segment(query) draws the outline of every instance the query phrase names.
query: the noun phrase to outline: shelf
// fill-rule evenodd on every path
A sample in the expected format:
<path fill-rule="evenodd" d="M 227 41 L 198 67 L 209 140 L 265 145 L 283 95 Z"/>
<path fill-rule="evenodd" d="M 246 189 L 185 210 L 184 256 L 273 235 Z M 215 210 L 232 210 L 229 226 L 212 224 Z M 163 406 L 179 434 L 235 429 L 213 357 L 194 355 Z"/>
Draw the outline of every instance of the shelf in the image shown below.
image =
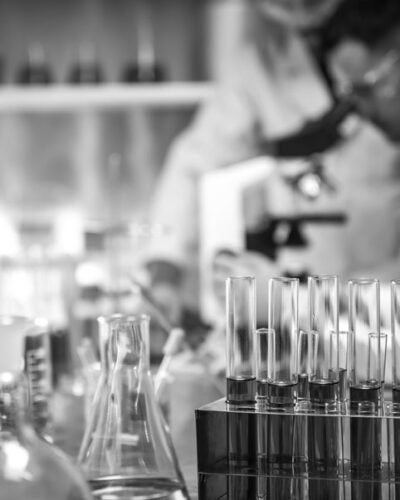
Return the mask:
<path fill-rule="evenodd" d="M 73 111 L 88 109 L 118 109 L 130 107 L 145 107 L 164 108 L 189 107 L 198 105 L 211 94 L 212 84 L 206 83 L 181 82 L 177 83 L 133 84 L 108 84 L 100 86 L 81 86 L 77 87 L 56 85 L 47 87 L 24 87 L 6 86 L 0 89 L 0 112 L 46 112 Z"/>

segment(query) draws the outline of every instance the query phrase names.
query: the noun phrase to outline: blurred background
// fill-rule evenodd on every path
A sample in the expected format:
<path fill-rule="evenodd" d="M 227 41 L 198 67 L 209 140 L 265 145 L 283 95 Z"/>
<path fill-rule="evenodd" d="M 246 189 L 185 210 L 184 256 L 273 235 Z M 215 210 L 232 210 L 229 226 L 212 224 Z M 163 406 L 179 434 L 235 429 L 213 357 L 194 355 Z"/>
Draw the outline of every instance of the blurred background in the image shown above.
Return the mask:
<path fill-rule="evenodd" d="M 0 224 L 1 228 L 0 307 L 2 313 L 48 317 L 58 338 L 52 347 L 64 353 L 63 332 L 71 330 L 91 329 L 91 320 L 100 314 L 131 307 L 122 303 L 130 298 L 126 271 L 134 266 L 136 255 L 149 238 L 155 238 L 164 228 L 149 224 L 147 214 L 148 206 L 168 148 L 172 140 L 189 122 L 197 106 L 209 93 L 208 82 L 216 68 L 214 45 L 218 43 L 220 24 L 226 29 L 230 20 L 220 18 L 222 6 L 235 15 L 236 2 L 212 2 L 193 0 L 74 0 L 70 2 L 7 0 L 0 3 L 0 124 Z"/>
<path fill-rule="evenodd" d="M 373 2 L 326 0 L 316 7 L 315 2 L 293 0 L 282 5 L 272 0 L 77 0 L 69 2 L 14 0 L 0 1 L 0 313 L 47 317 L 52 330 L 52 349 L 58 372 L 67 372 L 79 364 L 77 350 L 82 338 L 97 336 L 96 317 L 117 312 L 132 312 L 140 301 L 149 303 L 146 285 L 171 326 L 182 325 L 196 346 L 213 327 L 223 333 L 224 278 L 239 273 L 265 277 L 276 275 L 298 276 L 303 280 L 311 273 L 339 273 L 343 279 L 366 272 L 386 280 L 393 278 L 400 262 L 398 236 L 398 121 L 396 117 L 399 67 L 398 46 L 399 8 L 389 0 L 377 15 Z M 165 325 L 151 335 L 152 361 L 160 361 L 167 332 Z M 259 291 L 259 322 L 265 322 L 265 293 Z M 374 185 L 383 191 L 375 197 Z"/>

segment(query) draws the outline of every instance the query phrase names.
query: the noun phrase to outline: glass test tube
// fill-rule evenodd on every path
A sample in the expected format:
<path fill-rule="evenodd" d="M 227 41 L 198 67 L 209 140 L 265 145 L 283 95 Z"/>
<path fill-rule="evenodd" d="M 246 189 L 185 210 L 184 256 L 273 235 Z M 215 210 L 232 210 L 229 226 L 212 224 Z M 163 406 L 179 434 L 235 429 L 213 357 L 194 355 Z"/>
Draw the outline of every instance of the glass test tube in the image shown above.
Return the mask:
<path fill-rule="evenodd" d="M 336 361 L 332 361 L 331 364 L 337 362 L 339 378 L 338 399 L 341 401 L 345 401 L 348 396 L 348 376 L 351 356 L 352 338 L 351 332 L 347 331 L 340 331 L 338 332 L 331 332 L 331 345 L 330 347 L 331 357 Z"/>
<path fill-rule="evenodd" d="M 352 345 L 351 351 L 349 384 L 350 388 L 350 410 L 353 415 L 350 422 L 350 448 L 352 477 L 357 480 L 367 477 L 371 480 L 379 478 L 381 466 L 381 451 L 382 445 L 381 422 L 378 418 L 381 396 L 382 379 L 381 362 L 380 309 L 380 292 L 379 281 L 375 279 L 358 279 L 349 281 L 349 327 Z M 381 486 L 379 482 L 367 483 L 360 481 L 352 481 L 351 486 L 352 499 L 359 500 L 370 497 L 377 500 L 381 499 Z M 369 352 L 371 334 L 376 334 L 376 342 L 373 341 L 374 349 Z"/>
<path fill-rule="evenodd" d="M 377 333 L 371 332 L 368 336 L 368 364 L 367 369 L 368 373 L 380 373 L 380 378 L 377 379 L 380 380 L 382 389 L 383 391 L 385 380 L 386 354 L 387 350 L 387 333 Z M 379 366 L 375 366 L 378 361 L 379 361 Z"/>
<path fill-rule="evenodd" d="M 298 360 L 297 364 L 298 368 L 298 399 L 309 399 L 309 379 L 315 376 L 316 365 L 317 361 L 318 341 L 318 336 L 317 332 L 300 330 L 298 342 Z"/>
<path fill-rule="evenodd" d="M 275 360 L 275 334 L 274 330 L 266 328 L 261 328 L 256 330 L 256 368 L 257 390 L 257 398 L 262 400 L 267 398 L 268 392 L 268 368 Z M 269 350 L 270 347 L 272 351 Z"/>
<path fill-rule="evenodd" d="M 297 427 L 293 411 L 297 398 L 297 389 L 298 383 L 297 370 L 298 312 L 298 298 L 299 280 L 295 278 L 271 278 L 269 282 L 268 297 L 268 327 L 276 333 L 269 336 L 269 352 L 274 354 L 274 361 L 268 365 L 268 395 L 267 400 L 269 408 L 278 413 L 269 414 L 266 427 L 266 453 L 265 466 L 267 472 L 271 472 L 273 477 L 268 478 L 267 483 L 268 499 L 273 500 L 292 497 L 295 479 L 288 477 L 289 471 L 292 471 L 298 459 L 296 443 L 296 437 L 302 434 Z"/>
<path fill-rule="evenodd" d="M 352 344 L 350 366 L 350 397 L 352 401 L 368 401 L 379 402 L 382 383 L 381 363 L 380 308 L 380 294 L 379 281 L 375 279 L 358 279 L 349 281 L 349 327 L 352 337 Z M 370 334 L 378 334 L 374 352 L 368 352 Z"/>
<path fill-rule="evenodd" d="M 255 277 L 229 277 L 226 282 L 226 315 L 227 363 L 227 402 L 234 404 L 250 404 L 255 402 L 256 396 L 256 382 L 254 346 L 255 322 Z"/>
<path fill-rule="evenodd" d="M 391 281 L 391 324 L 392 346 L 392 374 L 393 380 L 392 393 L 393 403 L 400 403 L 400 279 Z"/>
<path fill-rule="evenodd" d="M 269 351 L 275 353 L 275 361 L 268 366 L 268 399 L 270 404 L 287 405 L 294 405 L 297 397 L 297 369 L 296 365 L 297 357 L 298 315 L 298 300 L 299 280 L 296 278 L 272 278 L 269 280 L 268 303 L 268 328 L 275 331 L 275 336 L 270 338 L 270 343 L 275 342 L 270 346 Z"/>
<path fill-rule="evenodd" d="M 334 350 L 338 355 L 338 281 L 337 276 L 328 275 L 309 277 L 308 282 L 309 306 L 309 321 L 310 329 L 317 337 L 317 342 L 314 365 L 310 375 L 309 385 L 310 401 L 316 415 L 308 420 L 308 465 L 310 477 L 317 477 L 322 474 L 326 477 L 337 477 L 339 461 L 340 441 L 341 441 L 339 421 L 336 416 L 325 416 L 329 403 L 334 403 L 338 399 L 339 385 L 338 356 L 331 356 Z M 331 483 L 324 480 L 313 479 L 309 484 L 309 500 L 318 500 L 323 497 L 329 500 L 336 500 L 339 495 L 338 482 Z"/>
<path fill-rule="evenodd" d="M 400 279 L 391 281 L 391 324 L 392 346 L 392 389 L 393 413 L 397 418 L 393 418 L 393 429 L 394 465 L 396 481 L 395 490 L 395 498 L 400 498 L 400 411 L 400 330 Z"/>
<path fill-rule="evenodd" d="M 333 347 L 338 353 L 338 277 L 330 274 L 325 276 L 313 276 L 308 278 L 309 308 L 309 313 L 310 331 L 315 332 L 318 336 L 318 340 L 316 357 L 315 372 L 311 374 L 309 383 L 310 399 L 317 403 L 322 403 L 337 400 L 339 381 L 338 362 L 338 358 L 331 355 Z"/>

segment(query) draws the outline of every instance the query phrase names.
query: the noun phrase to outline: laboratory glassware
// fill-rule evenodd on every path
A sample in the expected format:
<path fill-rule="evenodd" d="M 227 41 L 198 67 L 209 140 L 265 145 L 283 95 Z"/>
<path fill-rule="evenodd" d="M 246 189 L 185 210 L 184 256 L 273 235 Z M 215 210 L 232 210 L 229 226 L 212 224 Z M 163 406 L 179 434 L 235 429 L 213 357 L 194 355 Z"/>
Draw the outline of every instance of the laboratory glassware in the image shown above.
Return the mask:
<path fill-rule="evenodd" d="M 315 374 L 317 358 L 316 360 L 318 345 L 318 334 L 314 331 L 310 331 L 300 330 L 298 340 L 298 359 L 297 363 L 298 369 L 298 399 L 302 400 L 309 399 L 309 379 Z"/>
<path fill-rule="evenodd" d="M 303 431 L 296 428 L 293 412 L 297 399 L 298 375 L 297 365 L 298 357 L 298 305 L 299 279 L 295 278 L 278 277 L 269 279 L 268 286 L 268 328 L 274 331 L 274 335 L 269 336 L 269 352 L 274 354 L 274 360 L 268 364 L 268 377 L 267 402 L 269 409 L 273 411 L 266 421 L 266 439 L 262 447 L 257 450 L 266 457 L 263 465 L 265 472 L 277 477 L 270 477 L 262 489 L 268 491 L 268 498 L 275 500 L 282 498 L 290 498 L 297 487 L 297 481 L 294 477 L 288 480 L 277 476 L 286 475 L 295 467 L 298 454 L 296 436 L 301 438 Z"/>
<path fill-rule="evenodd" d="M 400 280 L 391 280 L 391 313 L 392 357 L 392 395 L 393 405 L 398 415 L 400 412 L 400 356 Z M 400 479 L 400 421 L 394 421 L 394 450 L 395 472 L 396 480 Z M 400 484 L 396 483 L 396 497 L 400 498 Z"/>
<path fill-rule="evenodd" d="M 275 347 L 274 330 L 266 328 L 260 328 L 256 330 L 256 368 L 257 390 L 257 399 L 260 401 L 266 400 L 267 396 L 268 378 L 268 366 L 275 361 L 275 355 L 274 351 Z M 269 352 L 269 346 L 273 350 Z"/>
<path fill-rule="evenodd" d="M 82 15 L 84 28 L 78 49 L 78 57 L 71 67 L 68 77 L 68 81 L 73 84 L 98 84 L 104 82 L 104 72 L 97 55 L 98 48 L 97 40 L 101 33 L 103 13 L 102 10 L 102 4 L 96 0 L 85 0 L 83 3 Z"/>
<path fill-rule="evenodd" d="M 52 441 L 53 427 L 51 407 L 52 389 L 52 368 L 50 346 L 50 334 L 48 322 L 45 318 L 35 318 L 31 323 L 25 334 L 24 363 L 25 372 L 27 379 L 29 391 L 32 416 L 32 422 L 36 431 L 43 437 L 51 442 Z M 0 318 L 0 328 L 2 327 Z"/>
<path fill-rule="evenodd" d="M 155 43 L 155 31 L 152 13 L 152 6 L 145 0 L 139 0 L 135 5 L 136 9 L 135 18 L 137 40 L 137 56 L 135 61 L 129 62 L 123 70 L 122 75 L 122 81 L 128 83 L 146 83 L 159 82 L 165 80 L 165 68 L 157 61 Z"/>
<path fill-rule="evenodd" d="M 338 483 L 330 484 L 326 479 L 337 476 L 337 471 L 339 464 L 339 456 L 340 430 L 339 419 L 334 416 L 326 416 L 325 414 L 330 404 L 335 403 L 338 397 L 339 383 L 338 356 L 332 356 L 332 351 L 338 353 L 338 277 L 333 275 L 308 277 L 309 318 L 310 334 L 315 334 L 317 338 L 315 355 L 313 352 L 313 364 L 309 382 L 309 391 L 311 407 L 318 416 L 308 421 L 308 465 L 310 474 L 323 476 L 323 480 L 311 480 L 309 486 L 309 494 L 310 500 L 316 500 L 323 498 L 335 500 L 339 495 Z"/>
<path fill-rule="evenodd" d="M 145 499 L 161 498 L 168 500 L 183 500 L 188 498 L 186 487 L 178 463 L 169 433 L 157 402 L 149 367 L 148 344 L 145 339 L 148 335 L 150 318 L 146 315 L 116 317 L 108 320 L 109 337 L 105 344 L 107 348 L 107 363 L 94 399 L 90 421 L 86 428 L 78 459 L 89 481 L 95 497 L 103 499 L 124 499 L 129 497 Z"/>
<path fill-rule="evenodd" d="M 22 370 L 25 351 L 26 325 L 30 323 L 21 317 L 20 321 L 12 321 L 9 328 L 2 327 L 2 348 L 0 354 L 0 497 L 9 500 L 90 500 L 92 496 L 87 484 L 80 472 L 61 451 L 39 437 L 31 424 L 30 418 L 31 408 L 28 402 L 28 386 L 25 374 Z"/>
<path fill-rule="evenodd" d="M 380 291 L 379 280 L 366 278 L 349 280 L 349 327 L 352 345 L 349 380 L 350 390 L 350 412 L 361 417 L 351 419 L 350 440 L 351 468 L 352 478 L 360 480 L 367 478 L 378 479 L 381 471 L 381 452 L 382 446 L 381 423 L 378 418 L 366 418 L 370 415 L 374 416 L 378 415 L 381 407 L 382 377 L 380 335 Z M 373 498 L 379 500 L 381 496 L 381 486 L 378 481 L 370 484 L 360 481 L 352 483 L 352 498 L 356 500 L 368 497 L 372 493 Z M 377 335 L 373 351 L 369 351 L 371 334 Z"/>
<path fill-rule="evenodd" d="M 28 48 L 28 58 L 18 70 L 16 78 L 16 83 L 22 85 L 48 85 L 53 83 L 53 77 L 52 70 L 46 58 L 43 46 L 39 43 L 33 43 Z"/>
<path fill-rule="evenodd" d="M 391 323 L 392 345 L 392 371 L 393 369 L 392 378 L 393 376 L 392 397 L 394 403 L 400 403 L 400 279 L 391 281 Z"/>
<path fill-rule="evenodd" d="M 51 441 L 52 429 L 51 403 L 52 387 L 52 380 L 48 326 L 45 319 L 31 319 L 25 316 L 5 315 L 0 315 L 0 341 L 4 357 L 15 348 L 15 342 L 20 342 L 20 336 L 23 335 L 23 355 L 21 367 L 26 375 L 27 387 L 29 394 L 29 407 L 32 423 L 36 431 L 47 440 Z"/>
<path fill-rule="evenodd" d="M 348 396 L 348 378 L 350 362 L 351 358 L 352 338 L 351 332 L 344 330 L 339 330 L 338 332 L 334 331 L 331 332 L 331 336 L 330 355 L 332 359 L 331 365 L 337 363 L 337 365 L 339 384 L 337 396 L 338 400 L 344 402 Z"/>
<path fill-rule="evenodd" d="M 382 384 L 380 342 L 380 336 L 378 336 L 378 340 L 375 352 L 376 360 L 372 363 L 367 363 L 373 353 L 368 353 L 369 338 L 370 334 L 380 334 L 380 292 L 379 281 L 375 279 L 358 279 L 349 281 L 349 327 L 352 337 L 352 356 L 350 370 L 350 397 L 352 402 L 369 401 L 380 403 Z"/>
<path fill-rule="evenodd" d="M 331 356 L 332 349 L 338 352 L 337 346 L 338 342 L 338 281 L 337 276 L 327 276 L 312 276 L 308 278 L 309 310 L 310 331 L 315 332 L 318 336 L 315 372 L 310 375 L 310 398 L 313 403 L 318 404 L 330 401 L 335 401 L 337 397 L 339 382 L 338 359 Z"/>
<path fill-rule="evenodd" d="M 295 406 L 297 395 L 297 362 L 298 318 L 298 300 L 299 280 L 295 278 L 278 277 L 269 279 L 268 302 L 268 328 L 274 330 L 275 336 L 269 338 L 270 342 L 275 341 L 275 345 L 268 349 L 275 354 L 275 361 L 268 366 L 268 399 L 271 406 L 283 405 Z"/>
<path fill-rule="evenodd" d="M 256 396 L 256 383 L 254 339 L 256 329 L 255 322 L 255 277 L 229 277 L 226 282 L 226 331 L 227 353 L 227 402 L 234 404 L 250 404 L 255 402 Z"/>
<path fill-rule="evenodd" d="M 255 339 L 256 326 L 255 305 L 255 278 L 246 276 L 229 277 L 226 281 L 226 351 L 227 355 L 226 366 L 226 401 L 231 408 L 250 406 L 255 410 L 256 394 Z M 257 431 L 251 416 L 233 411 L 228 416 L 227 425 L 228 461 L 231 467 L 246 466 L 251 467 L 256 461 L 256 437 Z M 254 478 L 242 478 L 233 476 L 228 479 L 228 496 L 234 500 L 255 495 L 256 491 L 256 482 Z"/>

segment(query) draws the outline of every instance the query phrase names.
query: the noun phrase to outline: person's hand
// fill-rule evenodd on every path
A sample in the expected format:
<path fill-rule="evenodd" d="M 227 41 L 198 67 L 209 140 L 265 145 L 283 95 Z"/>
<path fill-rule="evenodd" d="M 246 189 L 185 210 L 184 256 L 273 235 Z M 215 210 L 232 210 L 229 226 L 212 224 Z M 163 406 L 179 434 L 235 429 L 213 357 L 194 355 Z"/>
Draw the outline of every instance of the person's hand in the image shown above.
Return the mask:
<path fill-rule="evenodd" d="M 216 299 L 220 305 L 222 310 L 224 310 L 225 304 L 225 293 L 226 279 L 231 276 L 252 276 L 256 278 L 257 312 L 258 321 L 266 321 L 267 315 L 267 296 L 268 280 L 270 277 L 279 276 L 279 270 L 276 264 L 260 253 L 251 251 L 246 251 L 239 254 L 234 254 L 230 252 L 221 252 L 216 255 L 213 264 L 213 287 Z"/>
<path fill-rule="evenodd" d="M 331 54 L 330 59 L 331 72 L 333 73 L 339 92 L 343 91 L 346 96 L 354 103 L 359 113 L 378 127 L 393 142 L 400 142 L 400 102 L 398 98 L 400 90 L 400 55 L 398 47 L 400 46 L 400 28 L 397 28 L 381 40 L 377 45 L 370 49 L 360 42 L 347 40 L 338 45 Z"/>
<path fill-rule="evenodd" d="M 152 285 L 151 292 L 157 306 L 161 312 L 170 324 L 171 325 L 178 325 L 180 324 L 183 306 L 182 294 L 179 286 L 174 285 L 166 282 L 160 282 Z"/>

